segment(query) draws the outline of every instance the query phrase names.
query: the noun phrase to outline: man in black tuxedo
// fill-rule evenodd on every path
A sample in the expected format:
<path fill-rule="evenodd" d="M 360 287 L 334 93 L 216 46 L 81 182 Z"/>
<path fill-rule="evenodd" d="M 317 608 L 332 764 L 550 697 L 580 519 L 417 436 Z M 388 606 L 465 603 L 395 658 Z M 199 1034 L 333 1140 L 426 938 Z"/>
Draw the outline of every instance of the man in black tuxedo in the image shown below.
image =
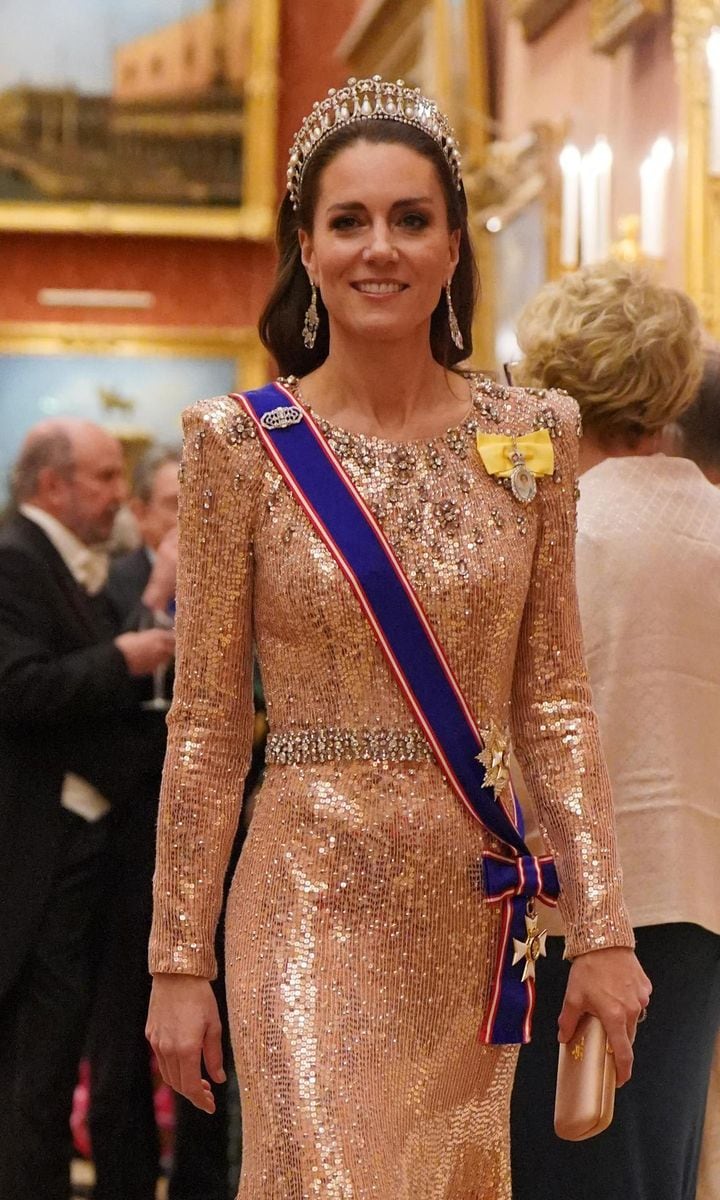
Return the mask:
<path fill-rule="evenodd" d="M 109 840 L 132 783 L 132 766 L 139 749 L 137 681 L 171 659 L 173 634 L 163 629 L 121 633 L 117 615 L 104 589 L 105 562 L 93 547 L 107 539 L 125 490 L 120 444 L 97 425 L 68 419 L 44 422 L 30 431 L 13 473 L 15 510 L 0 533 L 0 1195 L 3 1200 L 68 1200 L 70 1148 L 69 1116 L 92 993 Z"/>

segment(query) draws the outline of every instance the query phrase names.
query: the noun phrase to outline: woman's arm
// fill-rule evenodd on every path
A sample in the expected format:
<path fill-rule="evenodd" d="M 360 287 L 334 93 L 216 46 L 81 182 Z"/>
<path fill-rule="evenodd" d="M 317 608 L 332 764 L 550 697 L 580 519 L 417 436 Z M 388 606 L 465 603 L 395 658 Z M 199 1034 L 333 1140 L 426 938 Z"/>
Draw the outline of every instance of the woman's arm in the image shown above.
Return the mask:
<path fill-rule="evenodd" d="M 578 441 L 576 404 L 566 395 L 554 394 L 548 397 L 559 418 L 555 447 L 556 477 L 541 481 L 541 523 L 516 658 L 512 703 L 514 747 L 546 840 L 554 854 L 561 885 L 560 909 L 565 923 L 568 958 L 578 959 L 578 970 L 573 969 L 561 1034 L 568 1040 L 582 1011 L 596 1011 L 602 1018 L 616 1051 L 619 1079 L 631 1065 L 630 1042 L 638 1016 L 649 995 L 649 986 L 631 950 L 635 940 L 623 899 L 611 793 L 585 668 L 575 581 L 575 500 Z"/>
<path fill-rule="evenodd" d="M 168 1081 L 201 1107 L 212 1108 L 209 1086 L 200 1079 L 200 1051 L 214 1079 L 221 1069 L 217 1012 L 208 980 L 216 975 L 214 942 L 225 873 L 239 817 L 244 777 L 249 763 L 253 725 L 252 680 L 252 518 L 261 478 L 260 449 L 255 441 L 232 436 L 239 417 L 234 401 L 215 399 L 186 412 L 179 514 L 179 550 L 177 596 L 177 661 L 174 700 L 168 719 L 168 742 L 160 800 L 150 970 L 156 976 L 147 1031 Z"/>

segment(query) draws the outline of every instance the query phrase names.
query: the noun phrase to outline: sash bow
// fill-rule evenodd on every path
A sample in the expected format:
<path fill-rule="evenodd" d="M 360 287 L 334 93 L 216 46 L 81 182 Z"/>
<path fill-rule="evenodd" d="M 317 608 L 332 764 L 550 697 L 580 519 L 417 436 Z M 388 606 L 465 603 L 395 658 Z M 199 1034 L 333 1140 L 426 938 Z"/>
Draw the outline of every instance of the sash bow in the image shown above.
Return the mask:
<path fill-rule="evenodd" d="M 502 478 L 510 477 L 515 466 L 512 455 L 519 451 L 528 470 L 535 476 L 548 476 L 554 473 L 554 452 L 551 438 L 548 430 L 543 428 L 514 438 L 507 435 L 477 433 L 476 439 L 477 448 L 483 463 L 489 474 Z"/>
<path fill-rule="evenodd" d="M 559 892 L 559 885 L 555 866 L 551 856 L 542 856 L 520 855 L 514 858 L 503 857 L 492 852 L 485 852 L 483 856 L 485 884 L 487 897 L 490 902 L 498 902 L 509 897 L 537 898 L 547 904 L 554 905 Z"/>
<path fill-rule="evenodd" d="M 537 953 L 545 954 L 545 931 L 540 930 L 534 916 L 534 902 L 535 898 L 552 907 L 556 906 L 560 888 L 555 866 L 551 857 L 520 854 L 512 858 L 489 852 L 483 852 L 483 870 L 487 902 L 502 904 L 502 930 L 495 968 L 493 990 L 481 1031 L 481 1038 L 485 1043 L 528 1042 L 530 1038 L 534 999 L 534 963 Z M 521 976 L 518 972 L 516 964 L 525 958 L 527 964 Z"/>

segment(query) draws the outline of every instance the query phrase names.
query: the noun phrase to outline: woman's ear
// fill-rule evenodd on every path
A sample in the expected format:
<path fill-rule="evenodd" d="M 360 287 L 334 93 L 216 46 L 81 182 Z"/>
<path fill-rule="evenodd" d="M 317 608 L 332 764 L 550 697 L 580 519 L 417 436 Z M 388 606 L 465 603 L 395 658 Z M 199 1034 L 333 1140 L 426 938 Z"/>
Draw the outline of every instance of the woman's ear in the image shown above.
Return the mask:
<path fill-rule="evenodd" d="M 301 261 L 312 282 L 315 277 L 315 258 L 311 236 L 306 230 L 300 229 L 298 235 L 301 253 Z"/>
<path fill-rule="evenodd" d="M 460 240 L 461 234 L 459 229 L 450 232 L 450 260 L 449 277 L 451 277 L 458 265 L 460 253 Z"/>

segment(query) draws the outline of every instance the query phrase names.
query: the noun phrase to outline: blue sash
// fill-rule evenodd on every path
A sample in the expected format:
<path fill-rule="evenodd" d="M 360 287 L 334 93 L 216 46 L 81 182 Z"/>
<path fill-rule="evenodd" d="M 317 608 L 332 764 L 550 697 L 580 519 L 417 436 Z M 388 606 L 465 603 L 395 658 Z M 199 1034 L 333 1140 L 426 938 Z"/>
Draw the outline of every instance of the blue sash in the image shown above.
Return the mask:
<path fill-rule="evenodd" d="M 350 584 L 412 712 L 423 731 L 448 782 L 466 810 L 503 844 L 502 853 L 483 852 L 483 872 L 486 900 L 501 906 L 501 932 L 491 998 L 479 1035 L 488 1045 L 529 1042 L 535 995 L 534 982 L 535 959 L 544 952 L 545 933 L 539 930 L 534 915 L 534 898 L 554 906 L 560 888 L 552 858 L 533 856 L 523 841 L 521 812 L 515 800 L 515 821 L 510 818 L 485 779 L 485 769 L 477 757 L 485 750 L 478 726 L 434 632 L 381 527 L 324 439 L 310 413 L 278 382 L 234 398 L 253 420 L 264 448 Z"/>

